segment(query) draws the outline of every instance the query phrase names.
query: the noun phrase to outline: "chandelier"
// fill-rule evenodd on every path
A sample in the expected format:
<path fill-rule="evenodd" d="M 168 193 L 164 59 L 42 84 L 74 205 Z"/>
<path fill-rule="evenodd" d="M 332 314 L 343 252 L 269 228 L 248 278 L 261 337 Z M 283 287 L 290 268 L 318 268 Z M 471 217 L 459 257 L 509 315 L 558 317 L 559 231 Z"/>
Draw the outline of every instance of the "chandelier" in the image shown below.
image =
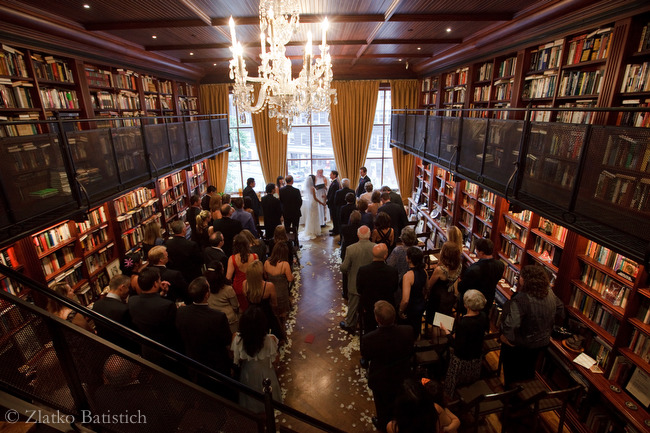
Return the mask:
<path fill-rule="evenodd" d="M 312 51 L 312 36 L 310 31 L 303 58 L 303 67 L 297 78 L 292 78 L 291 61 L 286 55 L 286 47 L 299 25 L 299 7 L 298 0 L 261 0 L 259 6 L 261 54 L 261 64 L 258 69 L 258 77 L 249 77 L 243 55 L 243 46 L 236 40 L 234 20 L 230 18 L 233 58 L 230 62 L 230 78 L 234 80 L 233 90 L 234 102 L 241 112 L 259 113 L 267 106 L 269 117 L 276 119 L 277 129 L 286 135 L 290 130 L 294 118 L 306 112 L 310 121 L 311 111 L 329 112 L 332 99 L 337 103 L 336 90 L 331 88 L 332 74 L 331 57 L 326 43 L 327 19 L 322 23 L 322 40 L 320 46 L 320 57 L 314 58 Z M 252 83 L 260 83 L 260 90 L 255 103 L 254 88 Z"/>

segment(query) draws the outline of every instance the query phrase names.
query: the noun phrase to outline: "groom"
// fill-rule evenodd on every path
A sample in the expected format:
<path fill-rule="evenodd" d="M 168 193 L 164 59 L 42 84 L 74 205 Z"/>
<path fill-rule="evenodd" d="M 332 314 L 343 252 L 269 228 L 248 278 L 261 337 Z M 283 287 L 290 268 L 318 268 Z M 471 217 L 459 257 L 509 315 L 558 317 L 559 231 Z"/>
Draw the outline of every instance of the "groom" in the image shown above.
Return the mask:
<path fill-rule="evenodd" d="M 293 176 L 289 175 L 285 178 L 286 185 L 279 190 L 279 198 L 282 205 L 282 214 L 284 219 L 284 223 L 287 233 L 295 232 L 295 237 L 296 245 L 298 245 L 298 231 L 301 214 L 302 199 L 300 191 L 293 186 Z"/>

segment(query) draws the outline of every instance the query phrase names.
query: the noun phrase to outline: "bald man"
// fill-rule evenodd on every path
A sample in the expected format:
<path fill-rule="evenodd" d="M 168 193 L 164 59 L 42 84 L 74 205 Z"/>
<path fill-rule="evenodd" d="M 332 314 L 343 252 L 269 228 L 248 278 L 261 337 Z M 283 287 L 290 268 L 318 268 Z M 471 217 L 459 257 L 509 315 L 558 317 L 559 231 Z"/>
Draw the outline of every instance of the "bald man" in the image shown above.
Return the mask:
<path fill-rule="evenodd" d="M 357 274 L 360 267 L 370 264 L 373 260 L 373 247 L 375 244 L 369 240 L 370 236 L 370 229 L 366 226 L 361 226 L 357 231 L 359 241 L 349 246 L 346 251 L 346 255 L 341 267 L 341 271 L 344 275 L 347 274 L 348 288 L 348 312 L 345 321 L 340 322 L 340 327 L 350 333 L 355 334 L 358 323 L 358 312 L 360 297 L 357 288 Z"/>
<path fill-rule="evenodd" d="M 374 306 L 377 301 L 384 300 L 394 305 L 396 291 L 398 288 L 399 281 L 397 269 L 386 264 L 386 259 L 388 255 L 388 247 L 383 243 L 375 245 L 372 250 L 373 260 L 370 264 L 360 267 L 357 274 L 356 285 L 357 291 L 360 296 L 361 316 L 361 327 L 363 334 L 370 332 L 378 327 L 374 318 Z"/>

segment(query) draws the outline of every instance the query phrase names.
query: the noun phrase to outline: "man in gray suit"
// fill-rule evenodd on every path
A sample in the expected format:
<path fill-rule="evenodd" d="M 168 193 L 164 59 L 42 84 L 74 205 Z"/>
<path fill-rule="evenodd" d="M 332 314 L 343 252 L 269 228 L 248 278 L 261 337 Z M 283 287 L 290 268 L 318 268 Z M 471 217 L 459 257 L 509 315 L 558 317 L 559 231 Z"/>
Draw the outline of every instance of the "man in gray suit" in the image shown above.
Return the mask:
<path fill-rule="evenodd" d="M 341 267 L 341 271 L 344 275 L 347 274 L 348 290 L 348 312 L 345 321 L 340 322 L 340 327 L 350 333 L 355 334 L 358 322 L 358 311 L 360 300 L 360 296 L 357 290 L 357 274 L 360 267 L 370 264 L 373 260 L 373 247 L 375 244 L 369 240 L 370 236 L 370 229 L 366 226 L 361 226 L 357 231 L 359 241 L 349 246 L 346 251 L 346 255 Z"/>

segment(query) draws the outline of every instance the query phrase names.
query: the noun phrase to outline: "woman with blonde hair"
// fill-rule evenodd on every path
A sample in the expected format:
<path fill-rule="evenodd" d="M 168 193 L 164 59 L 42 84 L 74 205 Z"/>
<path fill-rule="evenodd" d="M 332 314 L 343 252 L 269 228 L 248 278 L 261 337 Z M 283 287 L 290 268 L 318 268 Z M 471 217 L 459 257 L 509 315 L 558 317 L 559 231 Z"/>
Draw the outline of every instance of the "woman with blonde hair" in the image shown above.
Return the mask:
<path fill-rule="evenodd" d="M 449 226 L 447 230 L 447 240 L 456 244 L 461 252 L 462 252 L 463 244 L 463 235 L 461 230 L 456 226 Z"/>
<path fill-rule="evenodd" d="M 94 331 L 88 322 L 86 318 L 70 308 L 59 302 L 51 298 L 48 298 L 47 305 L 47 311 L 55 316 L 68 321 L 94 334 Z M 54 284 L 51 288 L 55 293 L 63 297 L 66 297 L 77 302 L 77 298 L 75 293 L 67 282 L 62 281 Z"/>
<path fill-rule="evenodd" d="M 147 224 L 144 229 L 142 246 L 143 250 L 143 255 L 145 258 L 149 256 L 148 255 L 149 250 L 155 246 L 163 245 L 163 242 L 161 230 L 161 226 L 159 221 L 152 221 Z"/>
<path fill-rule="evenodd" d="M 277 317 L 274 312 L 278 305 L 275 286 L 271 282 L 264 281 L 263 277 L 264 273 L 262 263 L 258 260 L 254 260 L 246 270 L 246 280 L 243 284 L 243 291 L 247 299 L 250 308 L 260 308 L 264 313 L 266 317 L 270 332 L 280 340 L 284 340 L 284 335 Z"/>
<path fill-rule="evenodd" d="M 213 233 L 213 228 L 211 224 L 212 218 L 210 211 L 202 210 L 196 217 L 196 233 L 193 238 L 198 244 L 202 252 L 205 247 L 209 246 L 209 236 Z"/>

